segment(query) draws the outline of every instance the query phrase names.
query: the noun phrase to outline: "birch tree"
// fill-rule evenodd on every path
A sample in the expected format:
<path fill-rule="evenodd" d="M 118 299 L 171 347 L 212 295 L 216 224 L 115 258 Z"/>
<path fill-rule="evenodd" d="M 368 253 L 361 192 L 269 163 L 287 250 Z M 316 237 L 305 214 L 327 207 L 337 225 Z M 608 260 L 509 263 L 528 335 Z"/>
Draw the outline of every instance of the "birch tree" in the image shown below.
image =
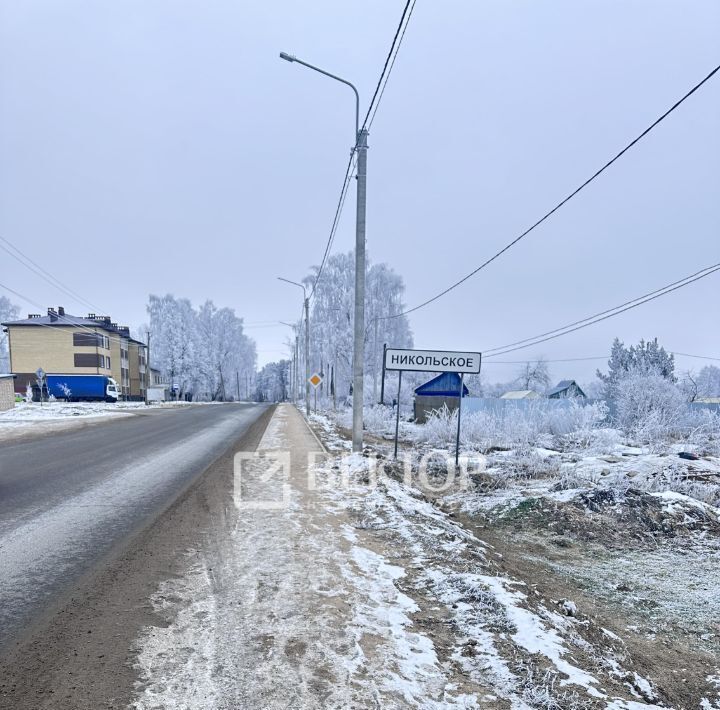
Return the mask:
<path fill-rule="evenodd" d="M 6 296 L 0 296 L 0 322 L 5 322 L 18 319 L 20 311 L 18 306 L 14 305 Z M 0 328 L 0 372 L 9 372 L 10 368 L 8 346 L 8 336 L 4 329 Z"/>

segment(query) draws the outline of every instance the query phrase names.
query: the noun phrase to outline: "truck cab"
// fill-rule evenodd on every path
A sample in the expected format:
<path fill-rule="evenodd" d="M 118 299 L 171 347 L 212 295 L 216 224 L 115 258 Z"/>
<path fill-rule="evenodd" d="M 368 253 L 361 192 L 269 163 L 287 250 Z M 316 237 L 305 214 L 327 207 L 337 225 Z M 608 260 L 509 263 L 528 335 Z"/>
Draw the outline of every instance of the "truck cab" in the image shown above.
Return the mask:
<path fill-rule="evenodd" d="M 112 377 L 107 378 L 106 395 L 106 399 L 109 401 L 117 401 L 120 396 L 120 389 L 117 383 Z"/>

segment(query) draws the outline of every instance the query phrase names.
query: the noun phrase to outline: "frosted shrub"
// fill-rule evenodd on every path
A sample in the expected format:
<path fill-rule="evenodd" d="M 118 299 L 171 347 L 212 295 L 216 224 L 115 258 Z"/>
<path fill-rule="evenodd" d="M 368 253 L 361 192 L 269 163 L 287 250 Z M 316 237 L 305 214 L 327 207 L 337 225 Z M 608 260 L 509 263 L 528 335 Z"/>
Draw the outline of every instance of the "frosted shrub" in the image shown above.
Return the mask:
<path fill-rule="evenodd" d="M 717 507 L 720 503 L 720 485 L 696 480 L 689 476 L 686 468 L 681 463 L 665 467 L 655 475 L 633 480 L 633 487 L 646 492 L 662 492 L 669 491 L 682 494 L 699 501 Z"/>
<path fill-rule="evenodd" d="M 687 416 L 687 423 L 688 432 L 687 439 L 690 446 L 702 455 L 707 455 L 720 456 L 720 414 L 706 410 L 690 411 Z"/>
<path fill-rule="evenodd" d="M 394 432 L 395 420 L 395 411 L 393 407 L 378 405 L 365 407 L 363 415 L 364 419 L 364 427 L 369 431 L 381 435 L 390 432 Z"/>
<path fill-rule="evenodd" d="M 694 417 L 682 392 L 672 381 L 657 373 L 636 371 L 629 374 L 620 381 L 616 400 L 617 412 L 616 416 L 618 424 L 629 436 L 640 444 L 648 445 L 655 450 L 662 450 L 674 439 L 684 438 L 692 430 Z"/>
<path fill-rule="evenodd" d="M 522 407 L 509 406 L 490 411 L 470 412 L 462 415 L 461 442 L 468 449 L 487 450 L 494 447 L 528 449 L 537 445 L 549 446 L 562 445 L 564 440 L 585 446 L 593 440 L 592 431 L 606 418 L 607 410 L 604 404 L 584 405 L 570 401 L 567 406 L 558 407 L 556 402 L 539 400 Z M 419 428 L 418 436 L 420 440 L 434 446 L 445 446 L 453 442 L 457 427 L 457 412 L 450 412 L 445 408 L 432 414 L 425 425 Z"/>

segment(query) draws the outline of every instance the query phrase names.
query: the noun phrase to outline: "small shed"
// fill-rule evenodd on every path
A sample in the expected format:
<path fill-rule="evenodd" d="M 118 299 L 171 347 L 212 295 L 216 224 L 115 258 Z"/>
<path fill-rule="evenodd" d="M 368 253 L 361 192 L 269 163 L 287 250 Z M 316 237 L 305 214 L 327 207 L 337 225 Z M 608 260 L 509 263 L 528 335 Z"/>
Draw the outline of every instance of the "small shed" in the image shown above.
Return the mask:
<path fill-rule="evenodd" d="M 456 373 L 443 373 L 414 389 L 414 417 L 416 422 L 424 423 L 432 411 L 441 409 L 446 406 L 451 412 L 458 407 L 461 377 Z M 469 389 L 463 384 L 463 398 L 469 394 Z"/>
<path fill-rule="evenodd" d="M 0 374 L 0 411 L 5 411 L 14 408 L 15 404 L 14 379 L 15 375 L 13 374 Z"/>
<path fill-rule="evenodd" d="M 533 390 L 517 390 L 513 391 L 509 391 L 504 394 L 499 398 L 509 400 L 515 400 L 536 399 L 542 397 L 539 393 Z"/>
<path fill-rule="evenodd" d="M 576 382 L 575 380 L 562 380 L 553 388 L 546 393 L 546 396 L 551 399 L 562 399 L 579 397 L 584 399 L 588 398 L 584 392 Z"/>

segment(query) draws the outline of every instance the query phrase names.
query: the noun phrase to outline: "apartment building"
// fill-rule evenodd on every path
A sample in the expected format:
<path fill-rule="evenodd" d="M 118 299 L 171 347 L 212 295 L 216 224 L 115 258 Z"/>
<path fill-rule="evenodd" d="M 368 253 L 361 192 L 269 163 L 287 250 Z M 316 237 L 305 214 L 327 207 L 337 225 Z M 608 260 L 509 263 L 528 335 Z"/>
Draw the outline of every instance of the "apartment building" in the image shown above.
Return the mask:
<path fill-rule="evenodd" d="M 14 388 L 18 392 L 24 392 L 28 383 L 34 383 L 36 370 L 41 367 L 46 373 L 89 374 L 100 374 L 114 378 L 121 389 L 124 399 L 144 399 L 146 384 L 146 367 L 147 357 L 145 344 L 132 338 L 127 327 L 118 325 L 108 316 L 100 316 L 90 313 L 86 318 L 67 314 L 63 307 L 49 308 L 46 315 L 31 314 L 25 319 L 1 323 L 7 332 L 11 372 L 16 375 Z M 134 383 L 130 372 L 138 373 Z"/>

